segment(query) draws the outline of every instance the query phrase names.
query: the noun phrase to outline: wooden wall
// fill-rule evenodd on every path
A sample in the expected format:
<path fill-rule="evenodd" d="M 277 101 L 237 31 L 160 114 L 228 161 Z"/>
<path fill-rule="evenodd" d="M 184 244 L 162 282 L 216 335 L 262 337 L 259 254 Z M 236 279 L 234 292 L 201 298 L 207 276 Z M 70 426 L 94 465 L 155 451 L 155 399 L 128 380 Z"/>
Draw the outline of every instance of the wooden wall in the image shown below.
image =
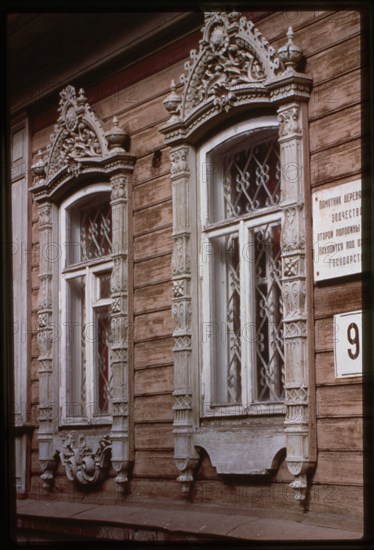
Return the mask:
<path fill-rule="evenodd" d="M 140 80 L 93 104 L 96 113 L 107 128 L 114 113 L 131 137 L 130 152 L 137 157 L 132 196 L 134 240 L 130 255 L 134 278 L 133 316 L 130 323 L 133 340 L 135 460 L 129 491 L 131 495 L 182 499 L 179 485 L 175 480 L 178 473 L 173 461 L 172 410 L 173 377 L 171 295 L 172 212 L 168 149 L 158 128 L 168 118 L 161 101 L 168 95 L 171 78 L 178 82 L 190 50 L 187 46 L 183 56 L 165 68 Z M 278 13 L 257 12 L 248 14 L 271 44 L 277 48 L 284 44 L 288 25 L 294 26 L 296 44 L 302 47 L 306 58 L 305 71 L 314 76 L 314 86 L 309 105 L 311 184 L 314 189 L 346 182 L 358 177 L 362 170 L 361 147 L 361 111 L 367 99 L 367 93 L 360 88 L 362 71 L 366 71 L 365 60 L 361 58 L 360 13 L 349 11 L 301 11 Z M 318 461 L 308 505 L 312 510 L 359 514 L 362 503 L 362 380 L 336 381 L 334 376 L 332 326 L 333 314 L 361 309 L 362 289 L 360 278 L 335 284 L 334 280 L 314 287 L 315 329 L 315 358 Z M 197 502 L 205 502 L 298 508 L 288 484 L 292 479 L 283 463 L 271 483 L 235 481 L 223 481 L 211 465 L 208 457 L 204 456 L 199 467 L 191 498 Z M 36 309 L 38 285 L 38 251 L 37 212 L 33 206 L 32 235 L 35 256 L 32 267 L 33 326 L 36 326 Z M 36 334 L 33 334 L 31 364 L 34 419 L 37 417 L 38 389 Z M 47 143 L 53 126 L 41 128 L 36 119 L 32 145 L 33 154 Z M 39 486 L 36 438 L 33 440 L 33 488 Z M 60 466 L 57 482 L 58 491 L 68 490 L 69 485 Z M 99 500 L 114 492 L 114 484 L 110 479 L 98 495 Z M 162 153 L 158 164 L 154 159 L 155 151 Z M 95 94 L 93 89 L 87 91 L 88 99 Z"/>

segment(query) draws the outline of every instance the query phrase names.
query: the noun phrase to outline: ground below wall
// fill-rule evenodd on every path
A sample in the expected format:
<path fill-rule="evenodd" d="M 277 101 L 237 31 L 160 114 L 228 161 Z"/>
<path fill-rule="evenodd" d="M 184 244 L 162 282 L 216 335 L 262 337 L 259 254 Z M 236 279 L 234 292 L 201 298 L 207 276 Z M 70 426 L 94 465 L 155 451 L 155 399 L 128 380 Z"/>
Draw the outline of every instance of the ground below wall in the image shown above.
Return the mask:
<path fill-rule="evenodd" d="M 363 535 L 363 525 L 341 515 L 295 512 L 286 514 L 281 511 L 250 510 L 232 507 L 228 510 L 218 506 L 183 503 L 178 504 L 160 501 L 133 501 L 124 505 L 95 505 L 66 502 L 55 502 L 26 500 L 17 502 L 17 534 L 19 543 L 61 541 L 98 540 L 175 541 L 240 540 L 360 540 Z"/>

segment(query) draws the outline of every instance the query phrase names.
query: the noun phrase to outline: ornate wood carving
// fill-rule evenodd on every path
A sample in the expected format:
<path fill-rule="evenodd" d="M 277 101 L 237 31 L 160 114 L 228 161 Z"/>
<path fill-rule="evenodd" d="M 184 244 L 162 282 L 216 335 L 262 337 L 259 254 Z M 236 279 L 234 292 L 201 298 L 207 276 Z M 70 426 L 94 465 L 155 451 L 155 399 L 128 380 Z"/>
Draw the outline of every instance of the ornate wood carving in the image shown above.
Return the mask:
<path fill-rule="evenodd" d="M 194 49 L 191 53 L 191 60 L 185 64 L 186 74 L 181 76 L 181 81 L 186 85 L 183 116 L 187 116 L 195 108 L 205 101 L 212 101 L 215 108 L 219 111 L 223 110 L 227 111 L 238 101 L 238 96 L 243 88 L 254 87 L 265 80 L 267 72 L 276 75 L 280 69 L 280 62 L 275 51 L 250 21 L 240 17 L 240 13 L 208 12 L 205 15 L 205 24 L 202 30 L 203 34 L 198 53 Z"/>
<path fill-rule="evenodd" d="M 111 283 L 111 295 L 112 299 L 111 322 L 112 339 L 111 346 L 111 360 L 113 380 L 112 416 L 113 420 L 111 436 L 112 440 L 112 463 L 117 475 L 115 479 L 119 486 L 123 488 L 128 478 L 127 474 L 131 459 L 129 449 L 129 419 L 128 415 L 129 393 L 128 337 L 128 204 L 127 200 L 128 194 L 127 186 L 128 182 L 128 177 L 122 174 L 115 174 L 111 179 L 112 232 L 113 248 L 112 252 L 113 264 Z"/>
<path fill-rule="evenodd" d="M 40 151 L 33 167 L 34 185 L 31 191 L 39 205 L 39 223 L 41 252 L 52 240 L 53 221 L 51 217 L 52 204 L 69 191 L 73 182 L 80 178 L 87 183 L 98 178 L 111 184 L 111 200 L 113 229 L 112 240 L 113 271 L 111 285 L 112 308 L 111 325 L 112 332 L 110 357 L 113 374 L 113 389 L 111 443 L 112 464 L 117 473 L 116 481 L 122 488 L 127 478 L 127 473 L 133 458 L 128 426 L 129 420 L 128 416 L 130 393 L 127 341 L 128 310 L 127 293 L 128 267 L 127 263 L 128 247 L 127 235 L 128 227 L 127 196 L 129 175 L 133 173 L 135 159 L 124 148 L 127 136 L 118 124 L 118 120 L 114 118 L 112 127 L 106 134 L 88 103 L 82 89 L 76 94 L 74 87 L 69 85 L 60 93 L 59 116 L 52 135 L 46 158 Z M 61 443 L 57 435 L 57 424 L 52 422 L 53 383 L 57 384 L 56 369 L 52 360 L 52 286 L 59 283 L 53 280 L 52 265 L 47 254 L 41 253 L 40 263 L 39 322 L 38 330 L 40 374 L 39 456 L 43 471 L 41 476 L 47 486 L 52 488 L 56 461 L 56 451 L 61 453 L 67 474 L 80 483 L 85 484 L 100 480 L 108 465 L 109 439 L 98 455 L 94 454 L 81 443 L 77 451 L 70 440 L 61 451 Z"/>
<path fill-rule="evenodd" d="M 50 178 L 62 168 L 67 165 L 73 173 L 77 168 L 76 159 L 83 157 L 92 157 L 103 156 L 106 152 L 106 144 L 102 138 L 104 134 L 102 127 L 87 102 L 83 89 L 80 89 L 77 97 L 74 86 L 69 85 L 61 91 L 60 96 L 61 97 L 58 111 L 60 115 L 54 128 L 54 133 L 51 137 L 51 144 L 49 150 L 47 177 Z"/>
<path fill-rule="evenodd" d="M 191 334 L 191 250 L 191 198 L 190 187 L 193 181 L 188 169 L 188 155 L 193 143 L 198 141 L 202 128 L 210 119 L 224 117 L 224 112 L 253 104 L 272 106 L 278 109 L 282 178 L 281 204 L 282 212 L 282 291 L 285 309 L 284 328 L 286 397 L 285 429 L 288 467 L 296 479 L 291 485 L 296 491 L 296 500 L 305 499 L 306 473 L 313 463 L 310 453 L 312 445 L 308 419 L 308 356 L 307 317 L 305 219 L 304 196 L 308 175 L 304 168 L 303 150 L 305 136 L 308 130 L 302 119 L 303 104 L 309 99 L 312 77 L 296 71 L 303 52 L 293 41 L 293 30 L 288 28 L 286 45 L 276 52 L 251 22 L 237 12 L 207 12 L 198 50 L 192 50 L 180 80 L 184 86 L 181 97 L 177 93 L 174 81 L 164 104 L 171 116 L 162 130 L 170 147 L 171 175 L 173 182 L 174 247 L 172 260 L 174 335 L 175 400 L 174 413 L 175 462 L 182 473 L 178 478 L 184 485 L 192 480 L 192 471 L 197 459 L 195 444 L 203 445 L 204 435 L 201 431 L 194 437 L 197 427 L 194 423 L 192 387 L 193 369 L 198 369 L 197 365 L 192 365 Z"/>
<path fill-rule="evenodd" d="M 93 452 L 91 447 L 87 446 L 86 438 L 82 433 L 78 437 L 78 445 L 75 445 L 75 439 L 70 433 L 64 441 L 63 446 L 60 452 L 60 459 L 65 469 L 66 475 L 69 480 L 85 486 L 92 486 L 97 484 L 106 478 L 110 463 L 110 458 L 111 442 L 108 436 L 103 437 L 99 442 L 97 450 Z"/>
<path fill-rule="evenodd" d="M 39 457 L 42 470 L 41 478 L 45 488 L 51 487 L 56 466 L 53 444 L 53 426 L 52 422 L 53 416 L 51 392 L 52 376 L 52 322 L 52 264 L 48 248 L 52 238 L 52 204 L 45 202 L 38 207 L 39 219 L 40 263 L 40 271 L 39 276 L 40 280 L 38 322 L 39 366 L 39 390 L 40 394 L 39 415 L 39 431 L 38 435 L 39 447 Z"/>
<path fill-rule="evenodd" d="M 286 461 L 289 471 L 297 478 L 289 485 L 296 490 L 296 500 L 304 500 L 307 486 L 306 474 L 311 465 L 309 458 L 308 401 L 307 317 L 306 267 L 305 262 L 305 218 L 303 173 L 298 168 L 304 166 L 302 141 L 303 132 L 300 106 L 294 102 L 280 107 L 278 111 L 280 152 L 282 166 L 292 165 L 298 169 L 292 171 L 293 177 L 287 177 L 286 171 L 283 171 L 282 191 L 283 199 L 287 198 L 288 207 L 284 209 L 282 240 L 282 264 L 284 311 L 285 368 L 286 412 L 285 427 L 287 447 Z"/>
<path fill-rule="evenodd" d="M 197 464 L 199 455 L 196 451 L 192 441 L 193 425 L 192 413 L 191 360 L 191 339 L 192 335 L 191 318 L 191 231 L 190 210 L 183 207 L 189 202 L 188 191 L 190 171 L 189 166 L 189 150 L 188 146 L 173 148 L 170 154 L 171 162 L 171 176 L 173 184 L 173 201 L 175 205 L 181 205 L 184 212 L 174 211 L 173 222 L 173 234 L 174 246 L 172 258 L 173 298 L 172 310 L 175 326 L 173 334 L 175 343 L 174 350 L 174 361 L 175 377 L 174 394 L 175 400 L 173 429 L 175 445 L 175 461 L 180 473 L 178 479 L 182 484 L 182 491 L 187 494 L 193 477 L 193 470 Z"/>

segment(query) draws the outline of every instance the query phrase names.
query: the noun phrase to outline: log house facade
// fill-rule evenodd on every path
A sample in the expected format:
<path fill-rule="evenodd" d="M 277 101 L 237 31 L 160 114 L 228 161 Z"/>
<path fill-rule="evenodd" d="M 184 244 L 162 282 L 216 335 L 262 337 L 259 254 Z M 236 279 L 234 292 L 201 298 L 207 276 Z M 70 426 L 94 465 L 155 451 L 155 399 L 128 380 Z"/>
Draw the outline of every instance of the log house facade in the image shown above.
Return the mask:
<path fill-rule="evenodd" d="M 68 67 L 61 67 L 61 86 L 41 84 L 40 98 L 14 94 L 10 133 L 13 222 L 14 319 L 20 329 L 14 332 L 16 482 L 19 499 L 124 506 L 137 502 L 230 508 L 234 504 L 240 508 L 290 513 L 327 514 L 324 526 L 362 525 L 364 517 L 364 382 L 369 360 L 364 354 L 362 371 L 341 375 L 337 365 L 339 316 L 364 312 L 370 307 L 368 267 L 318 279 L 316 250 L 324 253 L 315 238 L 313 201 L 325 196 L 353 195 L 350 185 L 367 178 L 364 114 L 368 98 L 361 75 L 366 72 L 365 28 L 360 11 L 305 11 L 293 12 L 220 12 L 164 14 L 145 20 L 133 19 L 139 54 L 123 43 L 121 57 L 110 58 L 94 73 L 83 63 L 75 77 Z M 19 510 L 19 527 L 27 533 L 39 523 Z M 348 344 L 358 353 L 358 334 L 348 327 Z M 151 52 L 149 43 L 139 38 L 146 30 L 158 46 Z M 243 250 L 253 250 L 254 257 L 245 263 Z M 242 336 L 249 325 L 255 337 Z M 219 325 L 225 325 L 224 333 L 214 334 Z M 168 529 L 153 527 L 155 533 Z"/>

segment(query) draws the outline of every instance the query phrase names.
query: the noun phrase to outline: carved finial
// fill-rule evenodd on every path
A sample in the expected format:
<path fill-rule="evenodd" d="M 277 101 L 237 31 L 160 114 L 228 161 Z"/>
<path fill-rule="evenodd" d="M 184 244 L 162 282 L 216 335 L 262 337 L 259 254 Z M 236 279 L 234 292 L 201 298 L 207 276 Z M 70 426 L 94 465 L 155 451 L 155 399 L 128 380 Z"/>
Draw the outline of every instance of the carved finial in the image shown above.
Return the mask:
<path fill-rule="evenodd" d="M 124 150 L 124 144 L 128 136 L 126 132 L 121 128 L 119 127 L 119 123 L 118 119 L 115 115 L 112 120 L 112 128 L 107 132 L 105 134 L 109 147 L 112 151 L 117 150 Z"/>
<path fill-rule="evenodd" d="M 241 13 L 239 12 L 234 11 L 229 13 L 228 12 L 228 17 L 230 22 L 239 22 L 240 16 L 241 18 Z"/>
<path fill-rule="evenodd" d="M 287 33 L 287 38 L 288 40 L 286 45 L 278 49 L 278 55 L 282 60 L 286 68 L 286 71 L 290 71 L 294 70 L 300 61 L 302 57 L 302 49 L 295 44 L 293 40 L 294 34 L 292 27 L 290 26 Z"/>
<path fill-rule="evenodd" d="M 79 94 L 76 101 L 77 101 L 78 108 L 79 112 L 84 106 L 87 100 L 83 88 L 80 88 L 79 90 Z"/>
<path fill-rule="evenodd" d="M 42 179 L 46 176 L 45 167 L 46 167 L 46 163 L 43 157 L 43 154 L 40 148 L 37 154 L 36 162 L 31 166 L 31 170 L 32 170 L 34 176 L 39 178 Z"/>
<path fill-rule="evenodd" d="M 176 92 L 176 85 L 173 79 L 170 86 L 170 93 L 163 102 L 166 109 L 171 115 L 171 121 L 178 121 L 179 107 L 181 102 L 181 98 Z"/>

